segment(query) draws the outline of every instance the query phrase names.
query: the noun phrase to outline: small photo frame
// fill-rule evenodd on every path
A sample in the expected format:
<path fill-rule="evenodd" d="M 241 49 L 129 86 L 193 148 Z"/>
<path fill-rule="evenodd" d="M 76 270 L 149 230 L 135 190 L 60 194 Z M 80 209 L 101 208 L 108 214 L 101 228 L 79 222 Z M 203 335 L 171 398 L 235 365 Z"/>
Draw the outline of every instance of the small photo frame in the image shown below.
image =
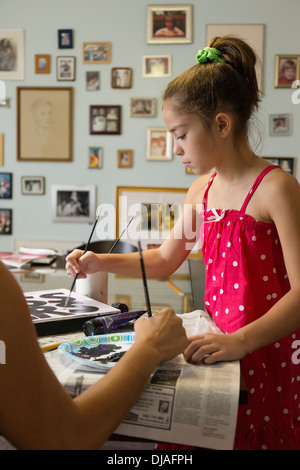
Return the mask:
<path fill-rule="evenodd" d="M 41 195 L 45 194 L 45 177 L 33 176 L 25 176 L 21 177 L 21 193 L 24 195 Z"/>
<path fill-rule="evenodd" d="M 57 80 L 60 81 L 74 81 L 75 79 L 75 67 L 76 59 L 75 57 L 67 56 L 61 56 L 57 57 Z"/>
<path fill-rule="evenodd" d="M 50 55 L 48 54 L 36 54 L 35 57 L 35 73 L 42 74 L 49 74 L 50 72 Z"/>
<path fill-rule="evenodd" d="M 111 62 L 111 42 L 83 42 L 83 63 L 88 64 L 105 64 Z"/>
<path fill-rule="evenodd" d="M 143 55 L 143 77 L 156 78 L 166 77 L 171 75 L 171 55 Z"/>
<path fill-rule="evenodd" d="M 25 38 L 24 30 L 6 29 L 0 29 L 0 79 L 5 80 L 24 80 L 25 68 L 25 44 L 24 36 Z"/>
<path fill-rule="evenodd" d="M 58 32 L 58 48 L 61 49 L 72 49 L 73 47 L 73 30 L 71 29 L 59 29 Z"/>
<path fill-rule="evenodd" d="M 118 150 L 118 168 L 132 168 L 133 164 L 133 151 L 131 150 Z"/>
<path fill-rule="evenodd" d="M 99 90 L 100 88 L 100 72 L 98 71 L 87 71 L 86 74 L 86 90 L 88 91 L 92 91 Z"/>
<path fill-rule="evenodd" d="M 160 127 L 152 127 L 147 129 L 147 144 L 146 159 L 154 161 L 170 161 L 173 159 L 172 144 L 172 137 L 166 128 Z"/>
<path fill-rule="evenodd" d="M 95 218 L 96 210 L 96 187 L 93 185 L 82 186 L 68 185 L 51 185 L 51 208 L 52 220 L 53 222 L 82 223 L 93 223 Z"/>
<path fill-rule="evenodd" d="M 147 44 L 173 44 L 192 43 L 192 5 L 175 5 L 169 4 L 167 5 L 149 5 L 147 8 Z"/>
<path fill-rule="evenodd" d="M 1 172 L 0 175 L 0 199 L 12 199 L 12 173 L 7 173 Z"/>
<path fill-rule="evenodd" d="M 130 101 L 130 116 L 133 117 L 155 117 L 156 115 L 156 99 L 154 98 L 131 98 Z"/>
<path fill-rule="evenodd" d="M 290 114 L 273 114 L 269 116 L 270 136 L 280 136 L 291 135 L 292 133 L 292 115 Z"/>
<path fill-rule="evenodd" d="M 263 157 L 263 158 L 271 163 L 271 164 L 280 166 L 280 167 L 288 173 L 293 174 L 294 174 L 295 168 L 295 163 L 294 165 L 295 159 L 292 157 Z"/>
<path fill-rule="evenodd" d="M 132 68 L 118 67 L 120 68 L 112 68 L 111 75 L 111 87 L 114 88 L 123 89 L 127 89 L 132 87 Z"/>
<path fill-rule="evenodd" d="M 3 166 L 4 164 L 4 134 L 2 133 L 0 133 L 0 166 Z"/>
<path fill-rule="evenodd" d="M 0 235 L 11 235 L 12 233 L 12 209 L 0 208 Z"/>
<path fill-rule="evenodd" d="M 99 135 L 103 134 L 112 135 L 119 135 L 121 132 L 121 105 L 90 105 L 90 134 L 94 134 Z"/>
<path fill-rule="evenodd" d="M 89 147 L 88 162 L 88 168 L 93 169 L 99 169 L 103 167 L 103 148 L 101 147 Z"/>
<path fill-rule="evenodd" d="M 275 55 L 275 65 L 274 88 L 290 88 L 294 81 L 300 78 L 299 71 L 299 55 Z"/>

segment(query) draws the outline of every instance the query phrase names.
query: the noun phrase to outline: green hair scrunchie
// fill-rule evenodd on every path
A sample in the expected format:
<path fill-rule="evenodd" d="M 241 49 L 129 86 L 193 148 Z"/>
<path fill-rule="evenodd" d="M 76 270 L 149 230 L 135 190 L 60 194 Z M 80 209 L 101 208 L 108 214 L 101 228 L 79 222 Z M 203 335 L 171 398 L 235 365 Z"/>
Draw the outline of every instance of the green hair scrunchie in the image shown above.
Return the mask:
<path fill-rule="evenodd" d="M 199 50 L 197 55 L 196 58 L 198 63 L 217 62 L 226 62 L 225 59 L 224 59 L 220 57 L 222 53 L 218 50 L 214 48 L 209 47 L 205 47 L 204 49 Z"/>

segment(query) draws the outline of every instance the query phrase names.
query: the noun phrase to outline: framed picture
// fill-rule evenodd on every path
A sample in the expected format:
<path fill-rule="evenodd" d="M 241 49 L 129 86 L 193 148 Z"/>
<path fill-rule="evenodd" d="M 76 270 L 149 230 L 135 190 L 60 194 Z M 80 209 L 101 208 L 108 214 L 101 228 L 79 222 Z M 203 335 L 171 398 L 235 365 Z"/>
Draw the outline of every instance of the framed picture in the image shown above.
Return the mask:
<path fill-rule="evenodd" d="M 118 168 L 132 168 L 133 164 L 133 151 L 131 150 L 118 150 Z"/>
<path fill-rule="evenodd" d="M 147 147 L 146 152 L 146 159 L 156 161 L 170 161 L 173 159 L 172 144 L 173 140 L 171 135 L 166 128 L 160 127 L 152 127 L 147 129 L 147 134 L 146 143 Z"/>
<path fill-rule="evenodd" d="M 264 159 L 268 161 L 272 164 L 275 165 L 279 165 L 282 169 L 291 174 L 294 174 L 295 170 L 295 166 L 294 161 L 295 163 L 295 158 L 291 157 L 263 157 Z"/>
<path fill-rule="evenodd" d="M 121 106 L 109 105 L 90 105 L 90 134 L 108 134 L 117 135 L 121 133 Z"/>
<path fill-rule="evenodd" d="M 0 173 L 0 199 L 11 199 L 12 197 L 12 173 L 6 173 L 2 172 L 4 173 Z"/>
<path fill-rule="evenodd" d="M 17 87 L 17 161 L 54 161 L 63 162 L 72 161 L 73 117 L 73 89 L 64 87 Z"/>
<path fill-rule="evenodd" d="M 0 166 L 3 166 L 4 164 L 4 134 L 2 133 L 0 133 Z"/>
<path fill-rule="evenodd" d="M 93 223 L 95 219 L 96 209 L 96 187 L 92 185 L 83 186 L 69 185 L 51 185 L 51 207 L 52 221 L 57 222 L 91 223 Z"/>
<path fill-rule="evenodd" d="M 25 72 L 25 61 L 24 30 L 4 29 L 0 29 L 0 79 L 5 80 L 23 80 Z"/>
<path fill-rule="evenodd" d="M 143 58 L 143 76 L 146 77 L 156 78 L 159 77 L 166 77 L 171 75 L 171 55 L 144 55 Z"/>
<path fill-rule="evenodd" d="M 44 74 L 49 74 L 50 72 L 50 55 L 48 54 L 40 55 L 42 54 L 38 55 L 35 55 L 35 73 Z"/>
<path fill-rule="evenodd" d="M 95 169 L 99 169 L 103 167 L 103 148 L 101 147 L 89 147 L 88 164 L 88 168 Z"/>
<path fill-rule="evenodd" d="M 25 176 L 21 177 L 21 193 L 24 195 L 41 195 L 45 194 L 45 177 L 33 176 Z"/>
<path fill-rule="evenodd" d="M 12 209 L 0 208 L 0 235 L 11 235 L 12 233 Z"/>
<path fill-rule="evenodd" d="M 83 63 L 88 64 L 103 64 L 111 62 L 111 42 L 83 42 Z"/>
<path fill-rule="evenodd" d="M 299 55 L 275 55 L 275 63 L 274 86 L 276 88 L 290 88 L 294 81 L 300 78 L 299 71 Z"/>
<path fill-rule="evenodd" d="M 154 98 L 131 98 L 130 101 L 130 116 L 133 117 L 155 117 L 156 115 L 156 99 Z"/>
<path fill-rule="evenodd" d="M 273 114 L 269 116 L 269 122 L 270 136 L 278 136 L 291 135 L 292 133 L 292 115 L 290 114 Z"/>
<path fill-rule="evenodd" d="M 69 49 L 73 48 L 73 30 L 71 29 L 59 29 L 58 32 L 58 48 L 61 49 Z"/>
<path fill-rule="evenodd" d="M 100 72 L 98 71 L 87 71 L 86 74 L 86 90 L 89 91 L 99 90 L 100 88 Z"/>
<path fill-rule="evenodd" d="M 127 89 L 132 87 L 132 68 L 128 68 L 122 67 L 124 68 L 112 68 L 111 75 L 111 84 L 112 88 Z"/>
<path fill-rule="evenodd" d="M 166 5 L 151 5 L 147 6 L 147 43 L 151 44 L 174 43 L 192 43 L 192 5 L 176 5 L 168 4 Z"/>
<path fill-rule="evenodd" d="M 59 56 L 61 57 L 57 57 L 57 80 L 62 81 L 74 81 L 75 79 L 75 61 L 76 61 L 75 57 L 65 56 L 66 57 Z"/>

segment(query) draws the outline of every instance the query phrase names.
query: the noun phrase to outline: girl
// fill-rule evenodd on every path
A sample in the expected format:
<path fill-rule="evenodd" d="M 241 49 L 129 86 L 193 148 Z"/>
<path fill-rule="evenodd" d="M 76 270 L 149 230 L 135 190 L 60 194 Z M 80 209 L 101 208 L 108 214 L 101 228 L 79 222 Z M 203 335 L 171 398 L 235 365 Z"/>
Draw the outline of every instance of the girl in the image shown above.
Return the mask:
<path fill-rule="evenodd" d="M 204 335 L 191 338 L 185 353 L 186 360 L 196 364 L 202 360 L 209 365 L 219 361 L 241 360 L 241 366 L 248 388 L 248 403 L 239 407 L 235 445 L 235 449 L 300 449 L 300 367 L 293 357 L 300 335 L 300 190 L 297 179 L 257 156 L 249 146 L 248 129 L 251 116 L 258 107 L 260 99 L 255 70 L 256 57 L 252 49 L 242 40 L 231 37 L 214 38 L 209 47 L 199 51 L 196 65 L 172 81 L 165 91 L 163 99 L 163 117 L 167 128 L 174 136 L 174 153 L 180 157 L 183 164 L 202 176 L 194 182 L 188 192 L 181 219 L 159 249 L 145 251 L 144 258 L 147 275 L 152 277 L 167 275 L 177 269 L 189 253 L 191 240 L 186 239 L 186 225 L 194 227 L 200 215 L 203 220 L 200 237 L 206 270 L 206 284 L 205 301 L 206 308 L 225 335 Z M 87 273 L 104 270 L 133 275 L 139 272 L 138 254 L 120 255 L 97 255 L 75 251 L 67 259 L 66 269 L 73 277 L 77 271 L 83 278 Z"/>

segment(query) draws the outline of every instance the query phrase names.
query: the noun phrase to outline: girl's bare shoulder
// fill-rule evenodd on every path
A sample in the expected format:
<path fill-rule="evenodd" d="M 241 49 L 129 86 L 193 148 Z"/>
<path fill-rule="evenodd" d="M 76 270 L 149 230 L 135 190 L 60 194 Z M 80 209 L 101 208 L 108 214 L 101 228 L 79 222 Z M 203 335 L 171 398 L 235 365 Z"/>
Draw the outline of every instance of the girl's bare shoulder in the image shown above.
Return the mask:
<path fill-rule="evenodd" d="M 201 204 L 202 202 L 206 187 L 211 176 L 211 172 L 202 176 L 200 176 L 193 182 L 188 191 L 187 195 L 186 202 L 193 204 Z"/>

